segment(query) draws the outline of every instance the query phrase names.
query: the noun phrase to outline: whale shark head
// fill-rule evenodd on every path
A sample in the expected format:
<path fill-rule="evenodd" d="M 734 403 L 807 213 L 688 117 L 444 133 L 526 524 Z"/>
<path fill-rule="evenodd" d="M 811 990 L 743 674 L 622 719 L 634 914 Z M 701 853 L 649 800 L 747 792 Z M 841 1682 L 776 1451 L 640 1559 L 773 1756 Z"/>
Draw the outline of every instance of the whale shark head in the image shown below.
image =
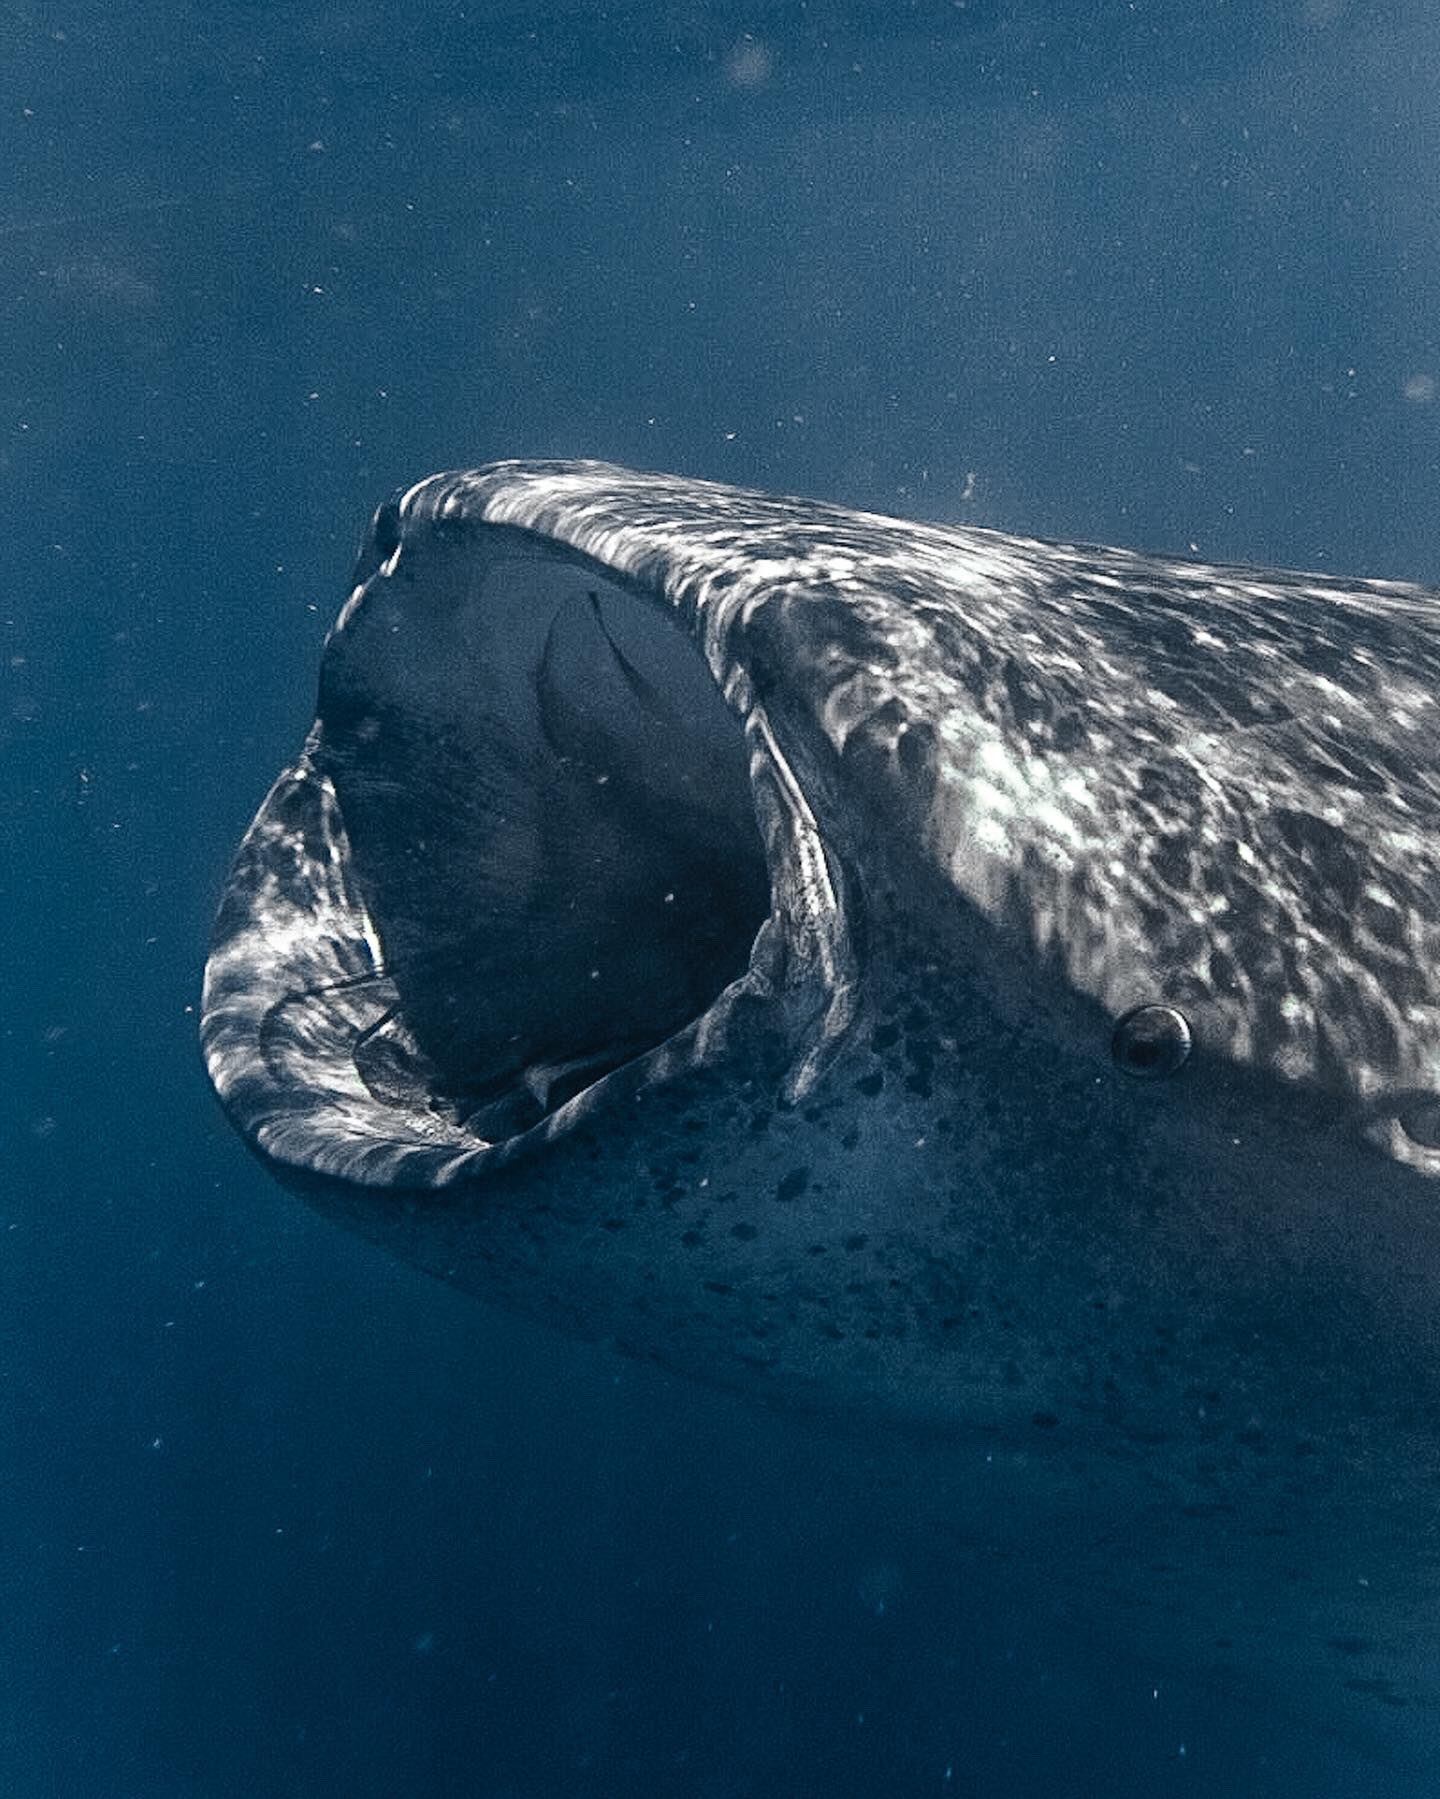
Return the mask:
<path fill-rule="evenodd" d="M 1427 1617 L 1440 1358 L 1440 878 L 1436 596 L 1395 584 L 1206 565 L 908 522 L 592 463 L 509 463 L 427 479 L 378 512 L 323 659 L 316 724 L 255 818 L 230 874 L 206 973 L 201 1040 L 213 1084 L 246 1139 L 330 1213 L 455 1285 L 707 1379 L 1002 1457 L 1015 1507 L 987 1500 L 985 1520 L 1083 1517 L 1065 1553 L 1109 1578 L 1095 1519 L 1148 1518 L 1159 1566 L 1201 1568 L 1206 1617 L 1275 1576 L 1274 1534 L 1305 1542 L 1284 1615 L 1375 1704 L 1440 1694 Z M 1357 1529 L 1408 1546 L 1377 1564 L 1363 1600 L 1334 1573 Z"/>
<path fill-rule="evenodd" d="M 639 1059 L 652 1082 L 678 1066 L 710 1063 L 737 998 L 783 998 L 794 1052 L 781 1095 L 793 1103 L 852 1034 L 886 938 L 968 933 L 977 955 L 938 974 L 942 988 L 985 987 L 1004 1012 L 1046 1017 L 1056 1057 L 1215 1084 L 1244 1070 L 1301 1110 L 1318 1101 L 1332 1141 L 1350 1136 L 1430 1176 L 1440 1171 L 1440 963 L 1434 951 L 1434 599 L 1424 590 L 1152 559 L 909 523 L 593 464 L 505 465 L 426 481 L 376 515 L 352 595 L 327 643 L 317 727 L 247 838 L 207 972 L 206 1058 L 241 1127 L 274 1159 L 354 1180 L 429 1188 L 475 1177 L 538 1123 L 549 1139 L 600 1100 L 609 1069 Z M 303 1014 L 307 1038 L 293 1065 L 268 1078 Z M 312 812 L 326 854 L 297 837 L 296 809 Z M 410 1072 L 382 1095 L 385 1063 Z"/>

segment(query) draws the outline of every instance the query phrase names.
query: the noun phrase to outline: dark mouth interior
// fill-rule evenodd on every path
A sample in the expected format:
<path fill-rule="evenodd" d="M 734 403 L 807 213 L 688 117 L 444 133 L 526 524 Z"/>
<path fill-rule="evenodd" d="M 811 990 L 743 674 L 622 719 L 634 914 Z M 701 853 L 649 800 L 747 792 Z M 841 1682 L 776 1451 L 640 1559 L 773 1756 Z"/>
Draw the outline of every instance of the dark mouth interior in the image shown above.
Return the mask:
<path fill-rule="evenodd" d="M 356 1044 L 355 1064 L 375 1097 L 437 1108 L 493 1142 L 528 1128 L 607 1072 L 654 1047 L 700 1015 L 747 966 L 752 942 L 770 907 L 768 874 L 752 802 L 744 737 L 697 650 L 657 604 L 517 531 L 474 529 L 452 541 L 402 551 L 392 575 L 373 577 L 361 608 L 330 644 L 322 675 L 320 764 L 334 782 L 350 847 L 351 871 L 371 915 L 398 1001 Z"/>

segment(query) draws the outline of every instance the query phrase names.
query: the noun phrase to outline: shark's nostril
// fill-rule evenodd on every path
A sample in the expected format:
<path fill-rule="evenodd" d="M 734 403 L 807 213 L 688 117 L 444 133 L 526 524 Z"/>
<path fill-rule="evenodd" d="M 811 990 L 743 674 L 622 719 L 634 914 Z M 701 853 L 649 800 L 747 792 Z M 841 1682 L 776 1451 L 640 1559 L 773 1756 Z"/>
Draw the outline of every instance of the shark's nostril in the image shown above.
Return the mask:
<path fill-rule="evenodd" d="M 378 508 L 372 524 L 372 536 L 377 558 L 382 561 L 389 557 L 400 544 L 400 521 L 398 505 L 388 502 Z"/>

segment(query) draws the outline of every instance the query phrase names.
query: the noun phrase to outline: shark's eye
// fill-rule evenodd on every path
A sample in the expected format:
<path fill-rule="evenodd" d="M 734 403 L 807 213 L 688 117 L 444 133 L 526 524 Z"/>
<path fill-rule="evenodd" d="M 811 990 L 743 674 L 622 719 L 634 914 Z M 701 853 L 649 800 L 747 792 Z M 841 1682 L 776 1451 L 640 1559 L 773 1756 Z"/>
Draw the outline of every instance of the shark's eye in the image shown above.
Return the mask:
<path fill-rule="evenodd" d="M 1396 1119 L 1405 1135 L 1419 1147 L 1429 1150 L 1440 1150 L 1440 1095 L 1415 1094 L 1396 1112 Z"/>
<path fill-rule="evenodd" d="M 1193 1042 L 1190 1026 L 1182 1013 L 1167 1004 L 1146 1004 L 1135 1007 L 1123 1015 L 1115 1025 L 1111 1046 L 1115 1062 L 1126 1074 L 1146 1078 L 1173 1075 L 1189 1057 Z"/>

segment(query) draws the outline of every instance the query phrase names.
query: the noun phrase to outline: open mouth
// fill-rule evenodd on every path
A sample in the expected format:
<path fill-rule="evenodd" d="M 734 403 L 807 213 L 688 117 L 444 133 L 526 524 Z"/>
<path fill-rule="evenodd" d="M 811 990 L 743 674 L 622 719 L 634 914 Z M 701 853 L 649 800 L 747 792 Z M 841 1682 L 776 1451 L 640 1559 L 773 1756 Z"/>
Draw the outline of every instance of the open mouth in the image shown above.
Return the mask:
<path fill-rule="evenodd" d="M 750 1069 L 763 1039 L 783 1104 L 809 1093 L 847 1033 L 858 1000 L 845 872 L 824 841 L 809 797 L 818 778 L 804 730 L 773 717 L 726 633 L 764 614 L 767 571 L 735 587 L 748 544 L 699 566 L 704 608 L 667 552 L 636 560 L 606 540 L 583 552 L 545 530 L 491 520 L 461 477 L 436 477 L 377 514 L 322 661 L 317 717 L 301 753 L 273 785 L 236 854 L 214 929 L 202 1001 L 201 1046 L 215 1090 L 246 1137 L 276 1163 L 349 1182 L 420 1189 L 466 1181 L 624 1092 L 737 1057 Z"/>
<path fill-rule="evenodd" d="M 378 974 L 395 997 L 354 1042 L 354 1067 L 377 1102 L 436 1110 L 488 1143 L 518 1135 L 614 1068 L 652 1049 L 702 1013 L 747 968 L 752 942 L 770 910 L 770 883 L 752 796 L 743 724 L 726 706 L 700 653 L 658 606 L 575 557 L 507 528 L 470 526 L 453 539 L 392 553 L 371 575 L 330 643 L 322 672 L 316 771 L 334 787 L 355 886 L 379 945 Z"/>

